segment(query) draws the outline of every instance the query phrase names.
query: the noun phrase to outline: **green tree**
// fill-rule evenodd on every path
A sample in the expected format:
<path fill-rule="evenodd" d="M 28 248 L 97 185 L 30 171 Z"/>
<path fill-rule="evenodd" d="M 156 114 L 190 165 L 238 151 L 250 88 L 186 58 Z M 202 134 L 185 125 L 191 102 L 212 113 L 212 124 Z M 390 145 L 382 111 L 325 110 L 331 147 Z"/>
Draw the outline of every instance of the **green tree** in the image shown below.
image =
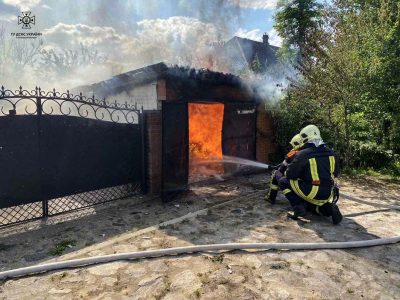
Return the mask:
<path fill-rule="evenodd" d="M 293 81 L 287 95 L 280 103 L 280 108 L 286 119 L 282 120 L 277 118 L 277 123 L 286 122 L 287 126 L 278 126 L 287 140 L 296 132 L 292 132 L 306 123 L 314 123 L 320 126 L 327 141 L 333 144 L 340 153 L 345 166 L 368 167 L 379 168 L 393 166 L 400 153 L 400 6 L 398 0 L 376 0 L 372 1 L 336 0 L 332 5 L 324 8 L 321 19 L 322 25 L 312 32 L 304 48 L 301 63 L 296 66 L 300 76 Z"/>
<path fill-rule="evenodd" d="M 256 53 L 253 60 L 250 65 L 250 69 L 255 73 L 260 73 L 264 70 L 262 70 L 262 66 L 259 60 L 258 53 Z"/>
<path fill-rule="evenodd" d="M 315 0 L 280 0 L 278 3 L 278 10 L 275 16 L 275 25 L 274 27 L 280 36 L 285 40 L 282 48 L 282 52 L 291 53 L 295 53 L 296 57 L 300 60 L 303 55 L 306 48 L 316 30 L 320 27 L 322 12 L 322 5 Z"/>

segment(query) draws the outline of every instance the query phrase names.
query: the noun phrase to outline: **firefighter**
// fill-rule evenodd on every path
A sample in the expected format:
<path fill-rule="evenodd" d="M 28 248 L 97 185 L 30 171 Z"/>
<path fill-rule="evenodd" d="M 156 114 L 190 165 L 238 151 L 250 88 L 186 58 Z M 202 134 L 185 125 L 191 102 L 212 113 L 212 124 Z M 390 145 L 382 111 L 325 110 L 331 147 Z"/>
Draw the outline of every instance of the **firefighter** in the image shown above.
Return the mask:
<path fill-rule="evenodd" d="M 320 215 L 331 217 L 333 224 L 341 223 L 342 215 L 336 204 L 332 203 L 334 182 L 334 178 L 338 176 L 339 172 L 339 166 L 337 157 L 334 151 L 328 148 L 324 143 L 321 137 L 319 129 L 314 125 L 308 125 L 302 129 L 300 133 L 303 145 L 301 149 L 288 166 L 284 174 L 277 172 L 276 177 L 280 188 L 293 207 L 293 214 L 288 214 L 289 218 L 296 219 L 300 216 L 305 216 L 308 210 Z"/>
<path fill-rule="evenodd" d="M 269 191 L 265 197 L 266 198 L 264 199 L 272 204 L 276 203 L 275 202 L 278 191 L 279 188 L 277 180 L 275 175 L 276 175 L 278 171 L 283 174 L 286 170 L 288 164 L 292 161 L 296 154 L 301 148 L 302 144 L 302 139 L 300 135 L 301 134 L 297 134 L 291 139 L 290 143 L 292 147 L 291 151 L 287 153 L 284 160 L 278 167 L 278 169 L 273 172 L 271 176 L 270 186 Z"/>

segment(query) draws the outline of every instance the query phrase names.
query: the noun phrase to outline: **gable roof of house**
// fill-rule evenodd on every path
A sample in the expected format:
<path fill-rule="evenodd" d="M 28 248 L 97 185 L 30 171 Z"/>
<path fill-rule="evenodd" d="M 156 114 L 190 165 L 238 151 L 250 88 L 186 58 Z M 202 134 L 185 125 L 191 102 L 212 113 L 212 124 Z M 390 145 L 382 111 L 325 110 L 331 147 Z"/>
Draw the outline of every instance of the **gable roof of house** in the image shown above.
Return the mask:
<path fill-rule="evenodd" d="M 260 63 L 263 68 L 277 61 L 277 52 L 279 48 L 270 44 L 245 38 L 241 38 L 236 36 L 226 42 L 224 48 L 227 49 L 235 49 L 235 55 L 237 56 L 239 55 L 241 59 L 248 64 L 251 64 L 257 55 Z"/>

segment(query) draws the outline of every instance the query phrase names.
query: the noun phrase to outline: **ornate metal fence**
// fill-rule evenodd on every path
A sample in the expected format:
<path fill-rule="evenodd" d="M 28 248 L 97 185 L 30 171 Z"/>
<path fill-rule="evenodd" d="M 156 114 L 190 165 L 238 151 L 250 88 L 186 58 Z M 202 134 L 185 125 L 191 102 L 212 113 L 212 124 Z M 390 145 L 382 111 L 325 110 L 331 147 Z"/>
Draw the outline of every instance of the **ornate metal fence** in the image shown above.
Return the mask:
<path fill-rule="evenodd" d="M 30 91 L 23 89 L 21 85 L 18 91 L 6 90 L 2 85 L 0 93 L 0 110 L 2 116 L 19 114 L 28 115 L 54 115 L 77 116 L 111 122 L 137 124 L 141 111 L 136 104 L 120 103 L 116 102 L 109 102 L 105 99 L 99 100 L 94 95 L 87 97 L 81 94 L 75 96 L 68 91 L 64 93 L 57 92 L 54 88 L 52 91 L 45 92 L 38 87 Z M 7 106 L 9 109 L 7 114 Z"/>
<path fill-rule="evenodd" d="M 15 91 L 7 90 L 2 85 L 0 93 L 0 226 L 23 221 L 57 214 L 132 195 L 144 189 L 144 161 L 143 140 L 144 126 L 142 111 L 134 104 L 111 102 L 81 95 L 72 95 L 69 91 L 62 93 L 54 91 L 46 92 L 37 87 L 32 92 L 21 88 Z"/>

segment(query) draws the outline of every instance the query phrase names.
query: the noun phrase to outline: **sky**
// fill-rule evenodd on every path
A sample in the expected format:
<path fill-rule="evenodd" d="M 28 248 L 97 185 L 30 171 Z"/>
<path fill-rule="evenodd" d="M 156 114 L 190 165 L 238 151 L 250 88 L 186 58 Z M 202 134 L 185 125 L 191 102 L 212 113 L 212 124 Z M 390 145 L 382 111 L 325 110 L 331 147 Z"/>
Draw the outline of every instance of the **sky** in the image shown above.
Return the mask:
<path fill-rule="evenodd" d="M 163 20 L 167 22 L 173 18 L 190 18 L 194 20 L 214 25 L 219 29 L 224 30 L 225 38 L 229 38 L 229 35 L 238 35 L 260 40 L 263 32 L 269 32 L 271 36 L 271 43 L 280 44 L 280 40 L 273 30 L 273 16 L 277 0 L 144 0 L 129 0 L 125 1 L 117 0 L 70 0 L 66 1 L 56 0 L 0 0 L 0 24 L 8 28 L 18 28 L 17 17 L 21 11 L 31 11 L 36 17 L 35 29 L 52 31 L 58 24 L 75 25 L 84 25 L 103 28 L 110 27 L 115 29 L 117 33 L 132 34 L 141 29 L 141 25 L 156 20 Z"/>
<path fill-rule="evenodd" d="M 0 27 L 9 39 L 11 33 L 24 31 L 18 23 L 18 17 L 22 12 L 29 11 L 35 18 L 35 23 L 30 31 L 41 32 L 45 49 L 76 49 L 81 44 L 96 50 L 105 55 L 109 61 L 118 66 L 121 72 L 159 61 L 181 64 L 189 60 L 194 61 L 209 49 L 214 42 L 230 40 L 234 35 L 261 41 L 264 32 L 268 32 L 270 44 L 280 46 L 281 40 L 273 28 L 273 18 L 277 0 L 119 0 L 0 0 Z M 96 70 L 100 75 L 95 80 L 110 75 L 108 71 L 104 75 L 102 70 Z"/>

